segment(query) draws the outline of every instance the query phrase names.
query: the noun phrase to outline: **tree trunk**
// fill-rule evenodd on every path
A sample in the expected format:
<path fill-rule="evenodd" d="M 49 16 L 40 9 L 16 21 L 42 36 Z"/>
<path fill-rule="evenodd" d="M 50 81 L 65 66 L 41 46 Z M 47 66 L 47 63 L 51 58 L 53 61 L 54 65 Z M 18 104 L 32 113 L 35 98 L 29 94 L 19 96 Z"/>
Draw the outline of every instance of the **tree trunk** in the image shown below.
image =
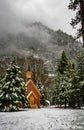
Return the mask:
<path fill-rule="evenodd" d="M 60 104 L 60 109 L 61 107 L 61 102 Z"/>
<path fill-rule="evenodd" d="M 65 100 L 65 110 L 66 108 L 66 98 Z"/>
<path fill-rule="evenodd" d="M 78 107 L 80 110 L 80 97 L 78 100 Z"/>
<path fill-rule="evenodd" d="M 80 110 L 80 102 L 78 102 L 78 107 Z"/>
<path fill-rule="evenodd" d="M 84 48 L 84 0 L 80 0 L 80 12 L 81 20 L 81 24 L 82 28 L 81 26 L 82 30 L 82 33 L 83 45 Z"/>

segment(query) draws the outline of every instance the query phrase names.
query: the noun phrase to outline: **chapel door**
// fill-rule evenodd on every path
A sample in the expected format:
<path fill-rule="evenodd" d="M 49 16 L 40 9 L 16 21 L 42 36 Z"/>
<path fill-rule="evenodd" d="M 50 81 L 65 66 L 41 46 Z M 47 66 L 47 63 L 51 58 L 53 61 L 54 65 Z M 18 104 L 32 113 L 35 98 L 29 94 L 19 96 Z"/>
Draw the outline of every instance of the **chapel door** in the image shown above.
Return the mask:
<path fill-rule="evenodd" d="M 35 103 L 35 99 L 32 95 L 30 98 L 30 106 L 34 105 Z"/>

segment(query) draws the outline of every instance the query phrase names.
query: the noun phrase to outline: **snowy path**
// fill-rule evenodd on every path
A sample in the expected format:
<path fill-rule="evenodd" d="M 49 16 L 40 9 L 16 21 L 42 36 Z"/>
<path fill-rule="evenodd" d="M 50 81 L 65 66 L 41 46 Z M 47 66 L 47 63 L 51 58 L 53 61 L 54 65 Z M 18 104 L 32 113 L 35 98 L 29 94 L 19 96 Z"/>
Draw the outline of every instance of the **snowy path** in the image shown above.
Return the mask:
<path fill-rule="evenodd" d="M 31 110 L 29 109 L 28 111 L 12 112 L 8 113 L 10 112 L 1 112 L 0 115 L 0 130 L 84 130 L 84 110 L 72 110 L 66 109 L 68 110 L 63 109 L 49 108 L 43 108 L 39 109 L 35 109 Z"/>

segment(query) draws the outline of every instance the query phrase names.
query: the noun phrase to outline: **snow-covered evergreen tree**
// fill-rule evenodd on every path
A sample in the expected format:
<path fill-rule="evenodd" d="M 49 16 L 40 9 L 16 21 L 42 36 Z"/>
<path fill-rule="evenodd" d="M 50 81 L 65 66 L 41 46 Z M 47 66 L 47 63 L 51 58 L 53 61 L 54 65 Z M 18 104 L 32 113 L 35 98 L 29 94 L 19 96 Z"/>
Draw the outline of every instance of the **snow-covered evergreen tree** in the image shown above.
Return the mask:
<path fill-rule="evenodd" d="M 81 96 L 83 102 L 84 104 L 84 50 L 82 51 L 81 51 L 77 57 L 77 69 L 80 82 Z"/>
<path fill-rule="evenodd" d="M 2 83 L 2 77 L 0 75 L 0 87 Z"/>
<path fill-rule="evenodd" d="M 78 74 L 78 70 L 76 68 L 74 64 L 71 64 L 69 59 L 64 56 L 63 55 L 66 55 L 64 54 L 63 53 L 61 58 L 60 61 L 57 65 L 57 68 L 55 74 L 55 79 L 53 93 L 53 103 L 56 104 L 60 105 L 61 107 L 61 104 L 64 104 L 66 109 L 66 105 L 69 104 L 69 106 L 74 107 L 75 107 L 76 104 L 78 104 L 79 109 L 80 107 L 80 95 L 81 93 L 80 82 Z M 64 65 L 65 63 L 65 67 Z M 64 57 L 66 58 L 63 58 Z"/>
<path fill-rule="evenodd" d="M 61 104 L 60 93 L 60 88 L 62 79 L 61 74 L 57 71 L 56 70 L 55 79 L 53 90 L 52 99 L 52 103 L 53 105 L 57 104 L 57 105 Z"/>
<path fill-rule="evenodd" d="M 74 64 L 70 64 L 72 65 L 69 65 L 64 74 L 64 80 L 66 83 L 66 85 L 65 85 L 67 89 L 66 94 L 68 98 L 67 102 L 69 106 L 74 108 L 77 103 L 79 108 L 80 108 L 80 90 L 79 81 L 79 77 L 77 71 L 77 70 Z"/>
<path fill-rule="evenodd" d="M 10 65 L 9 65 L 4 78 L 3 77 L 3 82 L 1 86 L 0 87 L 0 110 L 3 111 L 14 111 L 19 109 L 18 106 L 21 105 L 25 107 L 27 106 L 27 100 L 25 96 L 25 93 L 26 89 L 24 81 L 22 77 L 21 76 L 21 70 L 20 72 L 19 68 L 16 63 L 15 58 L 14 58 Z"/>
<path fill-rule="evenodd" d="M 57 68 L 60 73 L 63 74 L 66 69 L 67 66 L 69 61 L 67 57 L 65 52 L 63 51 L 60 59 L 58 63 L 58 67 Z"/>
<path fill-rule="evenodd" d="M 67 67 L 68 67 L 70 63 L 69 64 L 69 60 L 66 55 L 64 51 L 63 51 L 62 55 L 58 62 L 55 73 L 55 78 L 54 87 L 53 91 L 54 89 L 53 94 L 53 104 L 57 104 L 61 106 L 61 104 L 62 104 L 66 103 L 67 99 L 67 91 L 66 93 L 67 87 L 65 79 L 64 74 L 67 69 Z"/>
<path fill-rule="evenodd" d="M 40 101 L 41 105 L 45 106 L 45 99 L 46 101 L 45 96 L 44 85 L 42 85 L 42 84 L 39 80 L 37 83 L 37 86 L 41 94 L 40 99 Z"/>

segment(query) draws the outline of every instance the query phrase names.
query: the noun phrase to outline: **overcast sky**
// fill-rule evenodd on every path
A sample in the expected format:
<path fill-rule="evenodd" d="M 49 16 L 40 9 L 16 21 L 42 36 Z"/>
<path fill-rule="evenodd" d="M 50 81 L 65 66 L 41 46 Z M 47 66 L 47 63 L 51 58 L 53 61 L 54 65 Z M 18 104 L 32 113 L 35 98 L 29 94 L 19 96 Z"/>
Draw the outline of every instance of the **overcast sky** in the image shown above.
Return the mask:
<path fill-rule="evenodd" d="M 0 35 L 5 33 L 6 32 L 13 32 L 22 31 L 25 27 L 23 25 L 24 22 L 28 23 L 31 22 L 39 21 L 51 28 L 55 30 L 56 30 L 60 29 L 69 34 L 74 35 L 74 31 L 69 23 L 70 23 L 72 17 L 74 17 L 74 15 L 73 11 L 68 10 L 67 5 L 68 7 L 69 1 L 70 0 L 0 0 Z"/>

